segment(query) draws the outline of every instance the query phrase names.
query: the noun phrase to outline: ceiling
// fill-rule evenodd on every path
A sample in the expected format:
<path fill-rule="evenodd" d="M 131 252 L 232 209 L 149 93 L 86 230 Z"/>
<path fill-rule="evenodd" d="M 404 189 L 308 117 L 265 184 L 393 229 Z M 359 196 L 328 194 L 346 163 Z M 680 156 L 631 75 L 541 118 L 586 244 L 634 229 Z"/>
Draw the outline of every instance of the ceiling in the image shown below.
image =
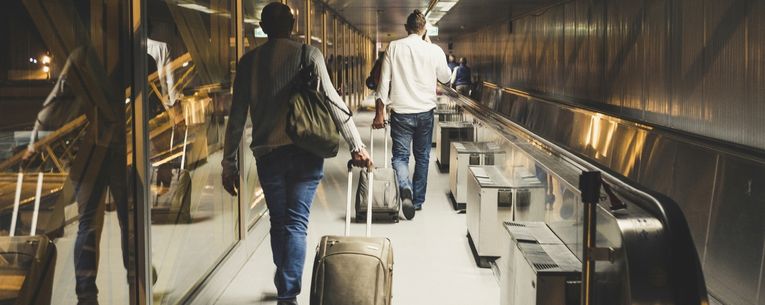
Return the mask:
<path fill-rule="evenodd" d="M 406 32 L 404 28 L 407 16 L 415 9 L 419 9 L 424 12 L 427 8 L 430 0 L 326 0 L 326 3 L 362 32 L 373 39 L 375 39 L 377 31 L 376 23 L 378 19 L 378 11 L 379 13 L 379 41 L 391 41 L 406 36 Z"/>
<path fill-rule="evenodd" d="M 406 35 L 404 26 L 407 16 L 415 9 L 419 9 L 425 12 L 430 1 L 426 0 L 326 0 L 326 3 L 365 34 L 374 39 L 379 32 L 379 41 L 386 42 L 400 38 Z M 472 32 L 482 27 L 548 7 L 556 3 L 565 2 L 561 0 L 460 0 L 436 25 L 439 29 L 439 36 L 434 41 L 448 42 L 452 37 L 462 34 Z M 379 21 L 379 27 L 376 26 Z"/>

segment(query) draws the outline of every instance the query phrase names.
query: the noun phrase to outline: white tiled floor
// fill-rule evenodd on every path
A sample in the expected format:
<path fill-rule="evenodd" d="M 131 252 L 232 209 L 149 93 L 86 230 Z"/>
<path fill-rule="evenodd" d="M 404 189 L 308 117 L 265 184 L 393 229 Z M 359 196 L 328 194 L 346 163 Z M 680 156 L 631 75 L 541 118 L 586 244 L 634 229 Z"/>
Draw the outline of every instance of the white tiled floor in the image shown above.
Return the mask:
<path fill-rule="evenodd" d="M 477 268 L 473 259 L 466 238 L 465 214 L 456 214 L 447 200 L 448 184 L 448 174 L 440 174 L 431 161 L 427 200 L 424 207 L 412 221 L 403 220 L 396 224 L 376 224 L 373 228 L 373 235 L 389 237 L 392 241 L 395 254 L 393 304 L 400 305 L 425 304 L 452 305 L 479 305 L 500 303 L 497 281 L 491 270 Z M 349 154 L 345 153 L 333 159 L 327 160 L 325 167 L 325 178 L 322 182 L 312 209 L 308 239 L 309 250 L 303 280 L 303 292 L 299 298 L 300 304 L 308 304 L 310 281 L 314 253 L 313 248 L 318 242 L 321 236 L 331 234 L 342 234 L 347 179 L 345 165 Z M 224 305 L 257 304 L 275 304 L 276 291 L 272 283 L 273 274 L 275 269 L 271 261 L 271 252 L 268 239 L 266 239 L 215 304 Z M 370 113 L 359 113 L 355 119 L 363 136 L 368 144 Z M 379 144 L 375 146 L 378 165 L 382 165 L 382 132 L 375 132 Z M 353 224 L 352 231 L 357 234 L 363 234 L 364 224 Z"/>

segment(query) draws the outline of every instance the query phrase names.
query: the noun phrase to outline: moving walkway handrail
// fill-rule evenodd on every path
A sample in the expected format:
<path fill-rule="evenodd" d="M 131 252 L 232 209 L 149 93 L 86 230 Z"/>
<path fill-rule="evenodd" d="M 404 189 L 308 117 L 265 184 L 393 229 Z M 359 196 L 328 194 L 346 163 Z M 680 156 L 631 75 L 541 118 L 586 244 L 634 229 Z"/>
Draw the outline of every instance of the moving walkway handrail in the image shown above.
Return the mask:
<path fill-rule="evenodd" d="M 610 184 L 615 188 L 631 194 L 633 200 L 660 220 L 668 232 L 669 243 L 676 251 L 672 251 L 670 266 L 677 269 L 678 273 L 669 276 L 683 276 L 682 280 L 677 278 L 674 285 L 682 285 L 682 291 L 674 295 L 677 304 L 708 304 L 708 295 L 701 266 L 685 216 L 679 206 L 667 196 L 638 188 L 612 173 L 610 169 L 599 166 L 575 153 L 570 151 L 547 139 L 538 135 L 534 132 L 487 107 L 473 100 L 459 94 L 454 90 L 441 85 L 441 89 L 451 97 L 457 99 L 463 107 L 471 111 L 475 117 L 484 118 L 485 123 L 494 123 L 496 128 L 500 130 L 504 127 L 511 127 L 520 131 L 532 140 L 540 143 L 581 171 L 600 171 L 604 181 Z M 573 106 L 537 97 L 525 92 L 507 91 L 512 94 L 543 101 L 569 108 Z"/>

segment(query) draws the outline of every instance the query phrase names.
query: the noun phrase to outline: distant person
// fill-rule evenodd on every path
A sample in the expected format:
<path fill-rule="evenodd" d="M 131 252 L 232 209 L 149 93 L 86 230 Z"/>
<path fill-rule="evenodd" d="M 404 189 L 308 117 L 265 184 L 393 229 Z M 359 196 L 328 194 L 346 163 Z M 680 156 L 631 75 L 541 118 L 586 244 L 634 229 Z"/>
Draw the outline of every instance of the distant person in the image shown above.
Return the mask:
<path fill-rule="evenodd" d="M 471 70 L 467 64 L 467 60 L 465 57 L 461 57 L 459 61 L 459 66 L 456 67 L 452 73 L 451 79 L 450 83 L 455 87 L 458 93 L 465 96 L 469 96 L 470 92 L 471 82 Z"/>
<path fill-rule="evenodd" d="M 447 64 L 449 68 L 449 70 L 453 72 L 453 71 L 458 65 L 458 64 L 454 55 L 453 54 L 449 54 L 447 57 Z"/>
<path fill-rule="evenodd" d="M 383 61 L 380 84 L 377 91 L 376 114 L 373 123 L 373 128 L 385 128 L 385 107 L 390 105 L 392 112 L 390 119 L 392 141 L 392 164 L 397 176 L 404 214 L 407 219 L 413 219 L 416 210 L 422 209 L 426 196 L 428 169 L 432 139 L 433 121 L 433 111 L 437 103 L 436 89 L 437 81 L 444 83 L 449 82 L 450 72 L 443 49 L 432 43 L 425 34 L 426 18 L 418 9 L 408 16 L 405 27 L 410 36 L 390 43 Z M 415 159 L 415 168 L 413 179 L 409 180 L 409 167 L 410 145 Z"/>
<path fill-rule="evenodd" d="M 301 291 L 301 282 L 306 252 L 306 239 L 310 208 L 319 183 L 323 176 L 323 159 L 293 144 L 286 131 L 287 103 L 293 91 L 292 82 L 298 75 L 303 44 L 289 39 L 295 20 L 288 5 L 275 2 L 263 7 L 261 25 L 268 38 L 267 42 L 244 55 L 237 66 L 237 76 L 234 83 L 232 107 L 230 111 L 225 140 L 222 179 L 223 186 L 232 195 L 237 195 L 240 182 L 237 155 L 248 111 L 252 122 L 252 143 L 250 147 L 255 155 L 258 174 L 270 214 L 271 227 L 270 232 L 271 246 L 276 272 L 274 280 L 279 305 L 297 305 L 296 298 Z M 307 46 L 307 65 L 313 67 L 320 81 L 322 91 L 337 105 L 329 107 L 333 120 L 350 147 L 355 166 L 369 166 L 371 163 L 352 118 L 344 112 L 347 108 L 333 86 L 321 53 L 316 47 Z"/>

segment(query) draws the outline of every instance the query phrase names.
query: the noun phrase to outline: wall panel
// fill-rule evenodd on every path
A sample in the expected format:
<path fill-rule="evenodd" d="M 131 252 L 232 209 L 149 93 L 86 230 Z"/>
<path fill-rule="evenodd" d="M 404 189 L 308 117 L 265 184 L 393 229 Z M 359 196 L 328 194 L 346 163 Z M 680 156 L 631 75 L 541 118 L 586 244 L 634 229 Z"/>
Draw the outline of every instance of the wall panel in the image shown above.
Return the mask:
<path fill-rule="evenodd" d="M 749 166 L 739 159 L 733 161 L 703 146 L 686 147 L 674 145 L 662 138 L 640 137 L 615 130 L 615 141 L 625 141 L 620 149 L 591 157 L 645 186 L 672 197 L 682 207 L 688 219 L 697 249 L 705 264 L 705 275 L 711 293 L 724 304 L 765 304 L 765 254 L 763 196 L 754 191 L 762 177 L 754 168 L 762 169 L 765 144 L 765 32 L 765 1 L 749 0 L 579 0 L 569 1 L 540 13 L 491 25 L 454 39 L 455 55 L 467 57 L 473 68 L 475 79 L 557 98 L 572 103 L 594 108 L 626 119 L 736 144 L 728 147 L 742 147 L 741 158 L 754 160 Z M 615 162 L 610 155 L 627 156 L 634 150 L 633 164 Z M 593 122 L 580 122 L 584 129 Z"/>

